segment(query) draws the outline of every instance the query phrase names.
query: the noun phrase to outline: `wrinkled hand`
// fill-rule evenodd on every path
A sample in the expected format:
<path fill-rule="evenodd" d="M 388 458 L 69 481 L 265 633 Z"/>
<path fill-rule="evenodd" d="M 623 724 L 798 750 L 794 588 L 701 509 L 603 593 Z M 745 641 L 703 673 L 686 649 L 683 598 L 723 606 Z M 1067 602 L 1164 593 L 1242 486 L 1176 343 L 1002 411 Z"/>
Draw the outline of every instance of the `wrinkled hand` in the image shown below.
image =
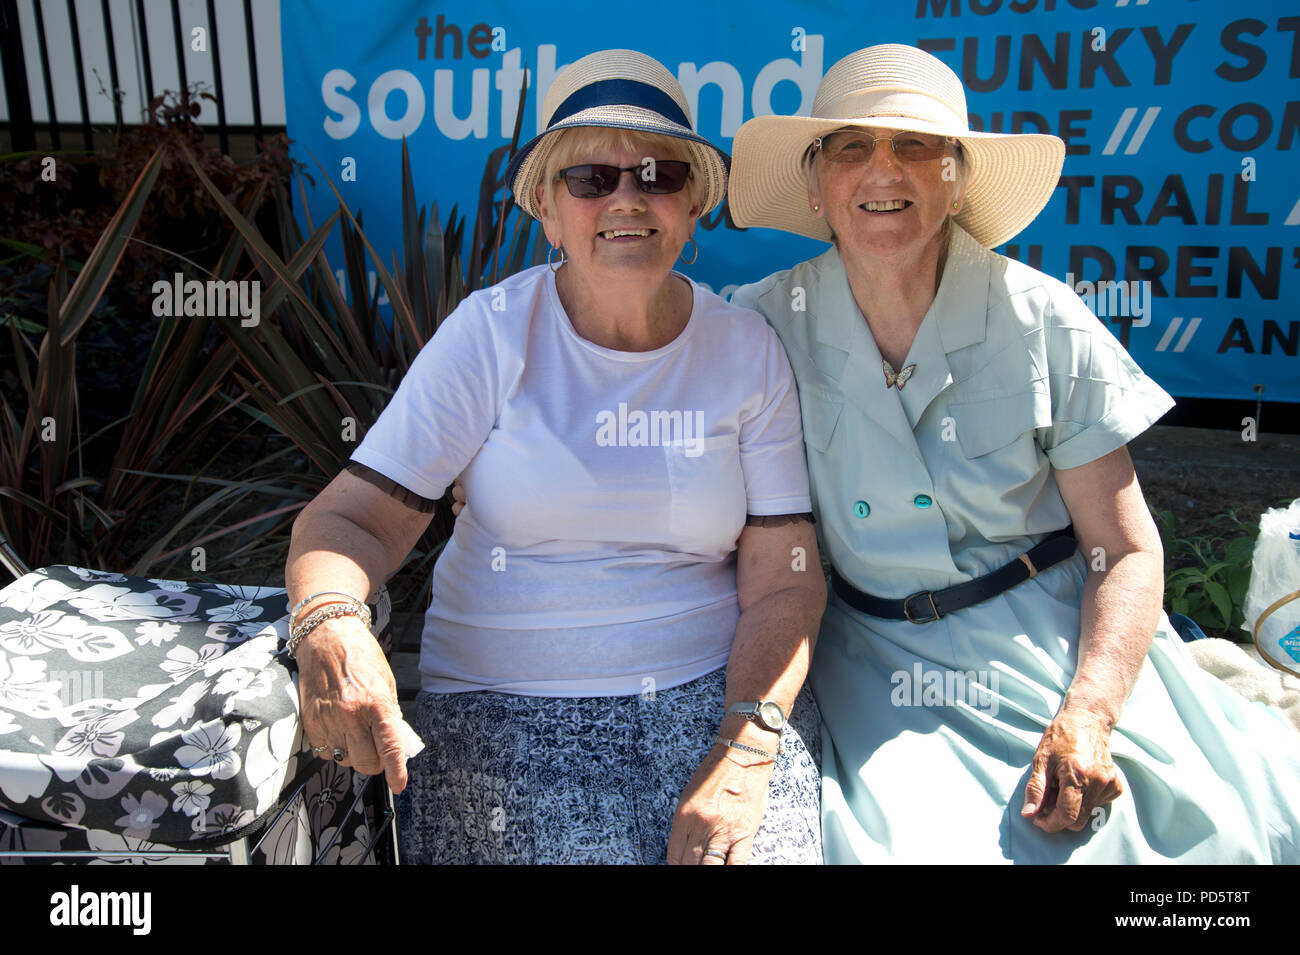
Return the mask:
<path fill-rule="evenodd" d="M 674 819 L 668 845 L 668 864 L 716 864 L 742 865 L 748 863 L 753 842 L 763 817 L 768 787 L 774 763 L 755 757 L 752 764 L 747 754 L 739 753 L 734 761 L 723 747 L 714 747 L 705 758 L 682 793 Z M 706 848 L 725 853 L 725 858 L 706 854 Z"/>
<path fill-rule="evenodd" d="M 394 676 L 378 643 L 358 618 L 346 616 L 325 621 L 303 640 L 297 651 L 301 719 L 305 733 L 312 745 L 347 750 L 341 763 L 369 776 L 384 771 L 390 788 L 395 794 L 405 789 L 407 777 L 400 732 L 402 716 L 398 702 Z M 321 758 L 331 759 L 329 750 L 321 754 Z"/>
<path fill-rule="evenodd" d="M 452 508 L 453 516 L 458 518 L 466 504 L 467 500 L 463 486 L 459 478 L 454 481 L 452 488 L 452 495 L 453 499 Z"/>
<path fill-rule="evenodd" d="M 1106 720 L 1084 709 L 1063 709 L 1048 726 L 1033 757 L 1022 816 L 1033 819 L 1035 825 L 1047 832 L 1058 832 L 1066 828 L 1078 833 L 1088 824 L 1095 809 L 1117 799 L 1124 790 L 1109 750 L 1110 729 Z"/>

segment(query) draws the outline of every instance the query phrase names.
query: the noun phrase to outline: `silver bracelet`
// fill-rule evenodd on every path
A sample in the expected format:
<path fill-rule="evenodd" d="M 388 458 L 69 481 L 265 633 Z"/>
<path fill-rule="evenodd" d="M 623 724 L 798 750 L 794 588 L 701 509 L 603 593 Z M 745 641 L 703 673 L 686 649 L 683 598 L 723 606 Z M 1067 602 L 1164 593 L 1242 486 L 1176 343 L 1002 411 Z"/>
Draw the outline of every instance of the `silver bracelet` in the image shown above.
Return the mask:
<path fill-rule="evenodd" d="M 731 738 L 724 738 L 719 735 L 715 739 L 715 745 L 721 744 L 750 753 L 763 756 L 774 761 L 780 758 L 781 754 L 779 740 L 778 743 L 778 752 L 774 753 L 755 747 L 740 743 Z"/>
<path fill-rule="evenodd" d="M 290 657 L 296 657 L 296 651 L 304 638 L 310 634 L 314 629 L 327 620 L 347 616 L 358 617 L 368 629 L 371 624 L 371 615 L 368 607 L 358 602 L 353 605 L 333 605 L 313 612 L 296 627 L 292 629 L 285 648 Z"/>
<path fill-rule="evenodd" d="M 314 626 L 323 620 L 345 615 L 355 615 L 362 619 L 368 628 L 371 623 L 371 614 L 368 606 L 357 601 L 346 604 L 335 602 L 313 611 L 295 626 L 290 623 L 291 640 L 298 634 L 310 623 Z"/>
<path fill-rule="evenodd" d="M 349 594 L 335 591 L 323 591 L 311 595 L 301 600 L 289 610 L 290 622 L 302 608 L 313 600 L 321 596 L 332 595 L 342 596 L 358 603 L 362 603 L 361 601 Z"/>

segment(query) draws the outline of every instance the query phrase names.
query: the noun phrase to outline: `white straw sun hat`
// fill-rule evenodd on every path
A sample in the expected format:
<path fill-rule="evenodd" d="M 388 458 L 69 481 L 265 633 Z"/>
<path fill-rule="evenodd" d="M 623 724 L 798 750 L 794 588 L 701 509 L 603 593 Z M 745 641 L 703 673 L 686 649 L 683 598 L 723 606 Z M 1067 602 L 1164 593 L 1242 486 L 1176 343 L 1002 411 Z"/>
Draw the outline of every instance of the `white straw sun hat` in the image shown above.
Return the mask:
<path fill-rule="evenodd" d="M 672 137 L 683 141 L 690 156 L 692 175 L 703 184 L 701 215 L 715 208 L 725 197 L 730 157 L 694 132 L 687 99 L 674 76 L 657 60 L 635 51 L 618 49 L 595 52 L 579 59 L 556 75 L 543 103 L 545 130 L 522 147 L 507 167 L 506 178 L 518 206 L 534 218 L 541 219 L 534 192 L 561 130 L 577 127 L 607 127 Z"/>
<path fill-rule="evenodd" d="M 885 43 L 850 54 L 831 67 L 818 88 L 810 116 L 768 116 L 752 118 L 739 129 L 732 147 L 737 160 L 730 179 L 729 208 L 736 225 L 772 227 L 830 242 L 828 222 L 810 211 L 804 157 L 814 139 L 845 126 L 867 126 L 948 136 L 959 139 L 967 163 L 962 183 L 963 207 L 955 221 L 986 248 L 998 246 L 1022 231 L 1046 205 L 1058 183 L 1065 154 L 1064 141 L 1053 135 L 973 132 L 969 129 L 964 88 L 956 74 L 938 58 L 913 46 Z"/>

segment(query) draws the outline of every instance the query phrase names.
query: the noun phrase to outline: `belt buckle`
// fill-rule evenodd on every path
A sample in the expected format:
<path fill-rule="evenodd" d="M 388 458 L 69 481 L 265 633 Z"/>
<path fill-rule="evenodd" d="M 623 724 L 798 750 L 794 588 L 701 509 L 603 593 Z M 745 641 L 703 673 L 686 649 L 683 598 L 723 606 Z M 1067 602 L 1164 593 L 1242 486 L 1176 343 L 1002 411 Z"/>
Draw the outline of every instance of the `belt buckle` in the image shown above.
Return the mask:
<path fill-rule="evenodd" d="M 903 600 L 903 610 L 905 618 L 913 624 L 924 624 L 941 618 L 942 614 L 938 610 L 933 601 L 933 595 L 931 591 L 923 591 L 914 593 Z M 911 602 L 918 597 L 923 597 L 928 600 L 932 616 L 921 618 L 914 617 L 911 610 Z"/>

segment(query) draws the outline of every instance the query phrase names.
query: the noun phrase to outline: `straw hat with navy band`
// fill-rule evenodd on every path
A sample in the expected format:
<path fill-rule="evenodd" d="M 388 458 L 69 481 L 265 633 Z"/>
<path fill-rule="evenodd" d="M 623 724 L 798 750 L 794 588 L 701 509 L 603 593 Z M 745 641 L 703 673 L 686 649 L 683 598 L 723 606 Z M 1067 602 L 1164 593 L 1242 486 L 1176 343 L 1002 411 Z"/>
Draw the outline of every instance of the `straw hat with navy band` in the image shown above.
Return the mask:
<path fill-rule="evenodd" d="M 686 97 L 675 78 L 662 64 L 650 57 L 631 50 L 606 50 L 586 55 L 560 72 L 554 80 L 542 105 L 547 128 L 521 148 L 508 167 L 506 177 L 519 207 L 535 218 L 541 219 L 534 194 L 560 130 L 578 127 L 606 127 L 667 136 L 682 140 L 687 148 L 693 177 L 703 183 L 701 215 L 716 207 L 725 198 L 730 157 L 694 132 Z"/>
<path fill-rule="evenodd" d="M 805 156 L 814 139 L 844 127 L 873 127 L 954 137 L 960 142 L 967 165 L 962 180 L 963 207 L 954 220 L 986 248 L 995 248 L 1021 232 L 1046 205 L 1058 183 L 1065 154 L 1064 142 L 1054 135 L 975 132 L 969 129 L 965 92 L 959 77 L 938 58 L 917 48 L 899 44 L 882 44 L 852 53 L 831 66 L 818 88 L 810 116 L 766 116 L 753 118 L 741 127 L 732 143 L 737 162 L 730 179 L 730 209 L 734 222 L 743 227 L 765 226 L 830 242 L 831 234 L 827 221 L 810 211 Z"/>

